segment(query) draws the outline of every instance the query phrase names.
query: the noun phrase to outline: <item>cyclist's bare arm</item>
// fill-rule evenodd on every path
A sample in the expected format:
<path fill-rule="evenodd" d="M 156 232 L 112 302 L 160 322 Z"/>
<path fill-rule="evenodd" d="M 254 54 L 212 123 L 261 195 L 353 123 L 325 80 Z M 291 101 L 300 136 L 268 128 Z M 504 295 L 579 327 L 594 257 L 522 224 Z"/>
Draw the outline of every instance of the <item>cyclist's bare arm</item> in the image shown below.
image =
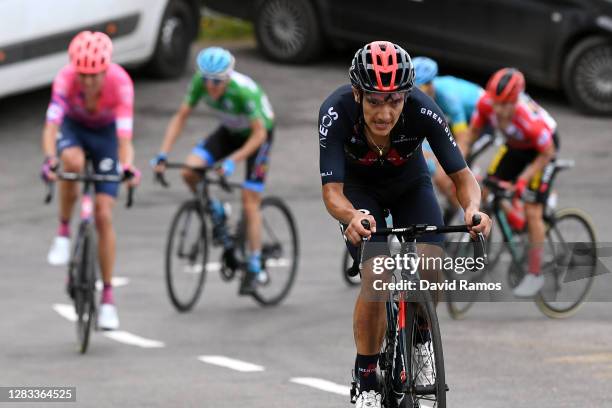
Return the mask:
<path fill-rule="evenodd" d="M 182 132 L 185 124 L 193 108 L 186 103 L 182 103 L 179 109 L 174 115 L 171 120 L 167 128 L 160 150 L 161 153 L 166 153 L 166 154 L 170 152 L 174 144 Z"/>
<path fill-rule="evenodd" d="M 368 237 L 372 234 L 361 225 L 361 219 L 366 219 L 370 222 L 372 230 L 376 231 L 376 223 L 374 217 L 365 214 L 355 209 L 350 201 L 343 195 L 343 183 L 332 183 L 324 184 L 322 190 L 323 199 L 326 207 L 330 215 L 342 223 L 348 225 L 345 235 L 349 241 L 355 245 L 359 243 L 362 237 Z"/>
<path fill-rule="evenodd" d="M 449 175 L 455 186 L 458 200 L 465 213 L 465 220 L 466 224 L 472 226 L 472 219 L 475 214 L 480 214 L 482 221 L 478 226 L 473 226 L 472 231 L 474 233 L 481 232 L 487 236 L 490 229 L 490 221 L 489 217 L 479 211 L 481 202 L 481 190 L 473 174 L 466 166 L 465 168 Z"/>
<path fill-rule="evenodd" d="M 244 145 L 239 149 L 229 156 L 233 161 L 237 162 L 244 160 L 254 153 L 265 141 L 267 137 L 267 131 L 262 120 L 260 119 L 256 119 L 251 122 L 251 133 L 248 139 Z"/>
<path fill-rule="evenodd" d="M 546 165 L 554 158 L 556 151 L 554 143 L 550 143 L 549 147 L 543 151 L 539 153 L 531 164 L 530 163 L 518 177 L 525 180 L 531 180 L 538 172 L 543 170 Z"/>
<path fill-rule="evenodd" d="M 56 139 L 59 129 L 59 125 L 55 124 L 56 123 L 47 122 L 44 127 L 42 137 L 42 148 L 43 152 L 46 157 L 56 157 L 57 152 L 56 147 Z"/>
<path fill-rule="evenodd" d="M 124 168 L 132 166 L 134 161 L 134 150 L 132 140 L 131 138 L 119 138 L 119 143 L 118 152 L 119 160 L 121 164 Z"/>

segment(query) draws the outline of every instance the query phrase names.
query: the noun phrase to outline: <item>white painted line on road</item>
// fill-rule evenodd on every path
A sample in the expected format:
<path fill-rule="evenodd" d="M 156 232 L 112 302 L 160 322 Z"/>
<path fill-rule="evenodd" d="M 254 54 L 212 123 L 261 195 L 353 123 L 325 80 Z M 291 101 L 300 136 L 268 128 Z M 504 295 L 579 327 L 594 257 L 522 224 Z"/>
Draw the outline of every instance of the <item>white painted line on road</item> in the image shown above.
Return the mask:
<path fill-rule="evenodd" d="M 350 393 L 349 387 L 331 382 L 323 379 L 308 377 L 299 377 L 295 378 L 291 378 L 290 382 L 310 387 L 324 391 L 341 395 L 348 396 Z"/>
<path fill-rule="evenodd" d="M 53 308 L 59 315 L 72 322 L 76 322 L 77 320 L 77 316 L 75 311 L 73 305 L 63 304 L 55 304 L 54 303 Z"/>
<path fill-rule="evenodd" d="M 121 343 L 135 346 L 145 348 L 161 348 L 166 347 L 164 343 L 160 341 L 149 339 L 144 338 L 125 331 L 104 331 L 104 336 L 111 339 Z"/>
<path fill-rule="evenodd" d="M 291 265 L 289 259 L 281 258 L 279 259 L 270 259 L 266 260 L 266 267 L 286 267 Z M 201 264 L 195 264 L 193 265 L 185 265 L 183 269 L 184 273 L 198 274 L 202 272 Z M 206 264 L 206 272 L 218 272 L 221 268 L 221 262 L 211 262 Z"/>
<path fill-rule="evenodd" d="M 243 372 L 259 372 L 264 371 L 264 367 L 254 364 L 222 356 L 206 355 L 197 357 L 199 361 L 210 364 L 224 367 L 238 371 Z"/>
<path fill-rule="evenodd" d="M 129 279 L 126 277 L 113 277 L 112 280 L 112 286 L 116 288 L 116 287 L 120 287 L 125 286 L 129 283 Z M 103 288 L 103 284 L 101 280 L 97 280 L 96 283 L 96 290 L 100 292 Z"/>
<path fill-rule="evenodd" d="M 160 341 L 149 339 L 124 331 L 105 331 L 104 336 L 121 343 L 144 348 L 161 348 L 166 347 L 164 343 Z M 53 309 L 62 317 L 72 322 L 77 322 L 77 316 L 73 305 L 67 304 L 54 304 Z"/>

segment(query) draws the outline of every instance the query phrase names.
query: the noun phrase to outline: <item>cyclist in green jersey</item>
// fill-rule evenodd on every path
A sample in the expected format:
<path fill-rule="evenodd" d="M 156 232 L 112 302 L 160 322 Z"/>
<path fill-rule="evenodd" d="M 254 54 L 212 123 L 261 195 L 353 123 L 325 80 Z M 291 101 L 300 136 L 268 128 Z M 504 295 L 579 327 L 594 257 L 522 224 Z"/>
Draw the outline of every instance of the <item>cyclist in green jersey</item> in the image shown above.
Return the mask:
<path fill-rule="evenodd" d="M 259 211 L 262 193 L 268 168 L 270 150 L 273 139 L 274 115 L 269 100 L 259 85 L 250 78 L 240 73 L 234 71 L 235 58 L 229 51 L 218 47 L 212 47 L 202 50 L 197 57 L 198 71 L 193 77 L 184 101 L 168 125 L 159 153 L 153 160 L 156 172 L 163 172 L 169 152 L 182 131 L 187 119 L 199 101 L 203 101 L 221 121 L 220 126 L 207 138 L 195 146 L 185 160 L 186 165 L 194 167 L 205 167 L 218 164 L 219 172 L 226 176 L 233 175 L 237 162 L 246 161 L 246 174 L 242 192 L 242 202 L 247 221 L 247 234 L 249 245 L 248 273 L 245 274 L 240 287 L 240 294 L 252 294 L 258 281 L 267 279 L 261 271 L 261 215 Z M 193 192 L 201 176 L 186 168 L 181 176 Z M 222 205 L 213 205 L 213 211 L 223 212 Z"/>

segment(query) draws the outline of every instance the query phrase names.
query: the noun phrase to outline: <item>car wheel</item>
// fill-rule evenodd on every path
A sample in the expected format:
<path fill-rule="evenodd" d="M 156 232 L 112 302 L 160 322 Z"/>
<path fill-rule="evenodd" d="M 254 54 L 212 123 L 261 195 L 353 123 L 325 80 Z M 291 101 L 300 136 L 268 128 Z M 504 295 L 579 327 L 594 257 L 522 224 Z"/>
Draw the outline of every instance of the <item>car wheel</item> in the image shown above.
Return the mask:
<path fill-rule="evenodd" d="M 193 27 L 197 26 L 193 22 L 194 17 L 192 11 L 184 1 L 176 0 L 171 0 L 167 6 L 160 25 L 158 37 L 154 54 L 149 63 L 148 69 L 150 73 L 157 77 L 164 78 L 171 78 L 180 76 L 184 72 L 189 54 L 190 46 L 195 34 Z"/>
<path fill-rule="evenodd" d="M 274 60 L 282 62 L 301 63 L 312 59 L 321 49 L 322 37 L 315 9 L 308 0 L 266 0 L 259 6 L 255 21 L 255 31 L 259 47 L 266 56 Z"/>
<path fill-rule="evenodd" d="M 567 56 L 563 73 L 563 84 L 565 91 L 573 105 L 585 112 L 593 114 L 612 114 L 612 42 L 608 39 L 601 37 L 591 37 L 577 44 Z"/>

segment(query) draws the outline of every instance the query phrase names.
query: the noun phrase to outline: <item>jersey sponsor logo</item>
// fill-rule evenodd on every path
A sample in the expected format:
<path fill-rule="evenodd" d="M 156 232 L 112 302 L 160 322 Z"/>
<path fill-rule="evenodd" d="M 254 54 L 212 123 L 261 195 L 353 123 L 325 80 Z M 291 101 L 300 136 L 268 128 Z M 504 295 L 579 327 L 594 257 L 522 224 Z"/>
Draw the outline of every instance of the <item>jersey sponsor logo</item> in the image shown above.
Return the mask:
<path fill-rule="evenodd" d="M 448 137 L 449 140 L 455 148 L 457 145 L 451 132 L 443 116 L 439 115 L 431 110 L 426 108 L 422 107 L 420 111 L 421 114 L 430 117 L 436 121 L 439 125 L 444 127 L 444 131 Z"/>
<path fill-rule="evenodd" d="M 47 120 L 51 121 L 59 119 L 62 115 L 63 110 L 62 109 L 58 104 L 54 103 L 51 103 L 47 111 Z"/>
<path fill-rule="evenodd" d="M 321 148 L 326 148 L 326 144 L 327 140 L 328 130 L 339 117 L 338 113 L 335 111 L 333 106 L 328 109 L 326 114 L 321 117 L 319 128 L 319 140 Z"/>
<path fill-rule="evenodd" d="M 111 158 L 105 158 L 100 161 L 100 162 L 98 166 L 100 172 L 108 172 L 112 170 L 114 166 L 114 160 Z"/>
<path fill-rule="evenodd" d="M 539 136 L 537 140 L 537 145 L 540 146 L 545 146 L 548 142 L 550 135 L 550 134 L 548 131 L 544 130 Z"/>
<path fill-rule="evenodd" d="M 397 144 L 410 142 L 414 142 L 419 140 L 419 138 L 417 137 L 409 137 L 403 134 L 400 134 L 396 139 L 392 140 L 391 144 Z"/>

